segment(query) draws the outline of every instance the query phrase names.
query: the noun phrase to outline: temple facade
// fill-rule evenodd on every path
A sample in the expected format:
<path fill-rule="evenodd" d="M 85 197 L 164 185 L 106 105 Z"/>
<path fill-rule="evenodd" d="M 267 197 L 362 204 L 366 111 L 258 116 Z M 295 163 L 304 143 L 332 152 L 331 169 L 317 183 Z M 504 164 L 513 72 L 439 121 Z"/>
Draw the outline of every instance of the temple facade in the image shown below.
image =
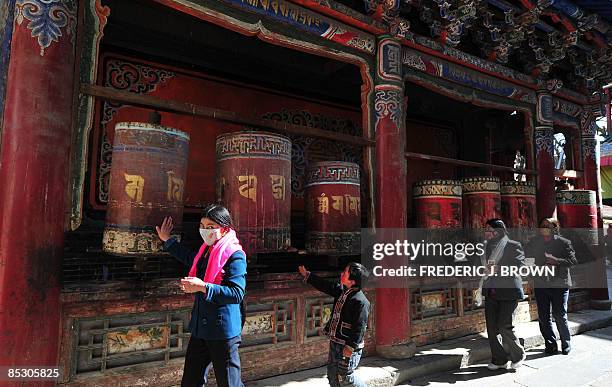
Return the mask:
<path fill-rule="evenodd" d="M 59 365 L 62 385 L 176 385 L 181 378 L 193 297 L 182 293 L 176 283 L 187 270 L 155 247 L 159 242 L 145 231 L 154 218 L 141 218 L 136 235 L 114 210 L 123 200 L 141 209 L 157 207 L 144 188 L 152 185 L 161 193 L 159 217 L 172 211 L 182 217 L 181 239 L 195 249 L 201 242 L 197 231 L 200 211 L 208 202 L 223 201 L 234 214 L 242 244 L 248 246 L 247 311 L 240 354 L 245 381 L 320 366 L 326 362 L 328 342 L 321 330 L 331 315 L 332 299 L 301 283 L 296 267 L 302 263 L 324 276 L 335 277 L 346 262 L 360 259 L 358 235 L 361 228 L 476 227 L 488 216 L 499 216 L 518 227 L 533 227 L 538 219 L 557 215 L 557 187 L 566 180 L 576 189 L 595 192 L 590 204 L 597 220 L 573 227 L 602 227 L 597 119 L 611 113 L 606 85 L 612 82 L 612 6 L 605 0 L 6 0 L 0 6 L 0 365 Z M 484 331 L 484 310 L 474 304 L 474 284 L 450 279 L 392 289 L 366 289 L 372 306 L 366 340 L 366 354 L 392 358 L 410 357 L 418 346 Z M 604 265 L 592 289 L 572 289 L 569 310 L 609 307 Z M 181 133 L 189 149 L 173 140 L 121 135 L 126 122 Z M 523 321 L 538 318 L 529 283 L 525 282 L 528 298 L 518 310 Z M 113 151 L 146 147 L 144 159 L 113 160 Z M 250 173 L 240 173 L 238 160 L 248 152 Z M 445 207 L 434 198 L 442 196 L 458 204 Z M 160 172 L 160 157 L 175 169 Z M 129 172 L 139 162 L 148 174 Z"/>

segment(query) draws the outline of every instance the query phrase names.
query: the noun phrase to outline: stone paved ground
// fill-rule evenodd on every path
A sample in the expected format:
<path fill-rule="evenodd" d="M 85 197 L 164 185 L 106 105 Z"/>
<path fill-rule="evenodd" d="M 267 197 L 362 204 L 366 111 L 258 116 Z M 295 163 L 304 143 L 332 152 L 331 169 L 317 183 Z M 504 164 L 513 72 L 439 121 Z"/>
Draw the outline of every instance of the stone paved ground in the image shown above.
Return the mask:
<path fill-rule="evenodd" d="M 597 387 L 612 386 L 612 325 L 608 327 L 584 333 L 573 337 L 572 341 L 573 351 L 568 355 L 544 356 L 543 351 L 543 346 L 533 348 L 528 350 L 528 356 L 524 366 L 515 371 L 491 371 L 486 368 L 486 362 L 481 362 L 458 370 L 417 378 L 413 380 L 404 382 L 401 386 L 446 386 L 451 384 L 455 387 L 487 386 L 566 387 L 592 386 Z"/>

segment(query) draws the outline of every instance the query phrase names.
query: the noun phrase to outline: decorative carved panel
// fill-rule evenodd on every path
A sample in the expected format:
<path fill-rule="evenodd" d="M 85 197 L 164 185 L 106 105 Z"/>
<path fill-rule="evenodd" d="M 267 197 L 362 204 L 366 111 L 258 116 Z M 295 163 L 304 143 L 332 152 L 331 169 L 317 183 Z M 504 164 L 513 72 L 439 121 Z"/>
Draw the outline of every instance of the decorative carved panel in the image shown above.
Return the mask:
<path fill-rule="evenodd" d="M 190 309 L 125 315 L 105 316 L 96 318 L 76 319 L 73 323 L 74 347 L 73 346 L 71 375 L 91 372 L 103 372 L 131 365 L 163 361 L 167 363 L 172 358 L 184 356 L 187 346 L 189 334 L 187 330 L 190 318 Z"/>
<path fill-rule="evenodd" d="M 411 320 L 421 320 L 432 317 L 443 316 L 457 316 L 456 298 L 455 300 L 456 290 L 451 288 L 443 288 L 429 289 L 418 288 L 410 290 L 411 300 Z"/>

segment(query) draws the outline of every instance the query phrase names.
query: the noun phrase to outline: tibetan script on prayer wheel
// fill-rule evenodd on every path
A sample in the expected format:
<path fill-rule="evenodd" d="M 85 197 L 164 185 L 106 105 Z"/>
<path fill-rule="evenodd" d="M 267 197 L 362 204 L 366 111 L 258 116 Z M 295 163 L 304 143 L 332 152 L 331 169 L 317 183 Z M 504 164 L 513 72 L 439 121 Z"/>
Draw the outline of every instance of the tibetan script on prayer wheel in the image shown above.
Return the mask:
<path fill-rule="evenodd" d="M 311 253 L 318 254 L 357 254 L 360 249 L 361 210 L 360 193 L 360 173 L 359 164 L 337 161 L 325 161 L 311 164 L 307 170 L 306 181 L 306 218 L 307 222 L 306 243 L 306 250 Z"/>
<path fill-rule="evenodd" d="M 242 131 L 218 135 L 216 142 L 217 180 L 217 196 L 231 212 L 239 239 L 247 255 L 259 252 L 276 252 L 290 247 L 291 171 L 291 140 L 284 136 L 260 131 Z"/>

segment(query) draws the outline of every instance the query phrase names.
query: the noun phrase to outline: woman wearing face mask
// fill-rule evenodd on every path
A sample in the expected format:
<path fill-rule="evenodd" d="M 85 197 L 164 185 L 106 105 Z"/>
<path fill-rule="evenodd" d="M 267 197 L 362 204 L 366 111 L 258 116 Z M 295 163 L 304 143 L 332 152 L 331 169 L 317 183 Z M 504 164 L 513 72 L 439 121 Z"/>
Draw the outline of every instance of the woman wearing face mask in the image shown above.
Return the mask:
<path fill-rule="evenodd" d="M 563 354 L 568 355 L 571 349 L 567 317 L 567 306 L 571 279 L 569 267 L 578 263 L 571 241 L 560 236 L 560 226 L 558 220 L 551 218 L 545 218 L 539 223 L 539 235 L 532 239 L 526 246 L 527 256 L 535 257 L 535 266 L 553 266 L 555 270 L 554 275 L 534 278 L 535 295 L 537 304 L 540 330 L 545 340 L 545 354 L 556 354 L 558 350 L 555 334 L 553 330 L 551 318 L 551 310 L 561 338 L 561 349 Z"/>
<path fill-rule="evenodd" d="M 181 387 L 203 386 L 207 380 L 207 372 L 211 362 L 214 368 L 217 385 L 231 387 L 242 386 L 238 348 L 241 341 L 242 318 L 241 305 L 245 293 L 246 279 L 246 256 L 236 236 L 229 211 L 221 205 L 212 204 L 203 209 L 199 230 L 204 242 L 198 252 L 192 252 L 175 239 L 170 237 L 173 227 L 171 218 L 164 219 L 162 225 L 156 228 L 159 237 L 164 243 L 164 249 L 184 264 L 190 268 L 188 276 L 181 280 L 181 289 L 187 293 L 194 293 L 195 297 L 189 329 L 191 336 L 187 349 Z"/>

